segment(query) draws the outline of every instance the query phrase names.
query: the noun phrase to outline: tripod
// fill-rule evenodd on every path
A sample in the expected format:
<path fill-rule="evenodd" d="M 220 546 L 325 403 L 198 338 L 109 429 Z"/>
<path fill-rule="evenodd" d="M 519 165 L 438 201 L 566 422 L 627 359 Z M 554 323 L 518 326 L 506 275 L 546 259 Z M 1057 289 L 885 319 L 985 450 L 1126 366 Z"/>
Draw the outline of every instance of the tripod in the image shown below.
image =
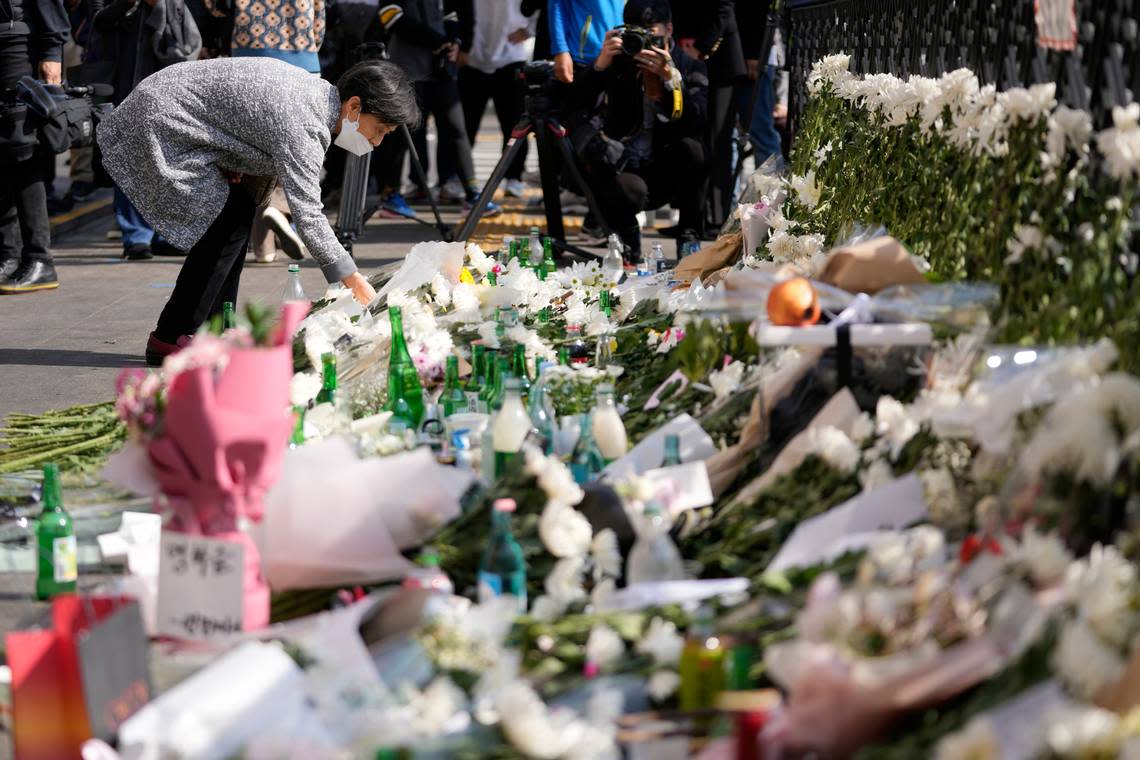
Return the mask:
<path fill-rule="evenodd" d="M 362 156 L 347 155 L 342 183 L 341 200 L 334 229 L 340 242 L 351 254 L 353 244 L 362 232 L 364 224 L 383 206 L 378 202 L 368 203 L 367 188 L 371 157 L 371 153 Z M 406 125 L 400 125 L 399 132 L 401 139 L 405 140 L 409 150 L 411 166 L 421 187 L 428 188 L 427 176 L 412 140 L 410 131 Z M 371 42 L 361 45 L 356 51 L 357 61 L 373 58 L 388 60 L 387 50 L 383 43 Z M 443 221 L 435 198 L 429 192 L 428 196 L 437 229 L 443 241 L 450 242 L 454 240 L 450 226 Z M 432 223 L 413 217 L 406 217 L 430 227 Z"/>
<path fill-rule="evenodd" d="M 534 133 L 539 153 L 539 165 L 547 229 L 553 247 L 561 253 L 569 252 L 585 259 L 598 258 L 597 254 L 566 243 L 560 197 L 559 183 L 555 165 L 559 157 L 556 150 L 561 152 L 561 163 L 585 195 L 590 212 L 606 233 L 610 232 L 591 189 L 580 174 L 566 131 L 552 111 L 553 104 L 547 90 L 553 74 L 553 63 L 546 61 L 528 63 L 521 77 L 525 92 L 523 116 L 513 129 L 507 149 L 500 158 L 476 202 L 456 235 L 456 240 L 465 241 L 470 237 L 495 191 L 530 133 Z"/>

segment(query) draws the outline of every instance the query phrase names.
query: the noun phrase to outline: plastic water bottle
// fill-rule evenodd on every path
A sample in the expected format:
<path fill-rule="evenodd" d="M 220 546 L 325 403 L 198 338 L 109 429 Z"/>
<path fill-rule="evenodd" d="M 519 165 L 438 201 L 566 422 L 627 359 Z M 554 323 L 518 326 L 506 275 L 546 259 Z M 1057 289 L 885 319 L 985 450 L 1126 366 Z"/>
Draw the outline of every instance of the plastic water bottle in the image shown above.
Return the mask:
<path fill-rule="evenodd" d="M 680 553 L 669 534 L 671 525 L 658 504 L 651 502 L 644 507 L 642 524 L 629 555 L 626 575 L 628 583 L 637 583 L 682 580 L 686 578 Z"/>
<path fill-rule="evenodd" d="M 538 226 L 531 226 L 529 234 L 529 247 L 528 258 L 530 266 L 536 271 L 540 269 L 544 260 L 544 251 Z"/>
<path fill-rule="evenodd" d="M 448 575 L 440 568 L 440 558 L 438 552 L 431 548 L 424 548 L 417 559 L 417 566 L 406 575 L 402 583 L 403 588 L 410 589 L 420 589 L 448 595 L 454 595 L 454 586 Z"/>
<path fill-rule="evenodd" d="M 287 303 L 297 301 L 302 301 L 307 303 L 309 300 L 304 291 L 300 278 L 300 267 L 296 264 L 290 264 L 288 268 L 287 281 L 283 293 L 282 302 Z"/>
<path fill-rule="evenodd" d="M 652 248 L 650 258 L 652 265 L 652 271 L 659 273 L 666 270 L 666 263 L 662 245 L 659 243 L 655 243 Z"/>
<path fill-rule="evenodd" d="M 616 233 L 611 233 L 608 238 L 608 250 L 602 262 L 603 275 L 607 281 L 614 285 L 618 284 L 624 273 L 624 261 L 623 256 L 624 246 Z"/>

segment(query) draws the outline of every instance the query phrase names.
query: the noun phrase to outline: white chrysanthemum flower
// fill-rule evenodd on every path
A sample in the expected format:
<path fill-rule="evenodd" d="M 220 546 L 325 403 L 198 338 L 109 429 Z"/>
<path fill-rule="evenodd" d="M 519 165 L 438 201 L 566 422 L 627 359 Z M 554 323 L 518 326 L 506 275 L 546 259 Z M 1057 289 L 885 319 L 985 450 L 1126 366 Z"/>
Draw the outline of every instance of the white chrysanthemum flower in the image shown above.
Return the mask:
<path fill-rule="evenodd" d="M 821 191 L 817 183 L 814 170 L 810 170 L 805 176 L 793 176 L 790 182 L 791 188 L 796 192 L 799 202 L 810 210 L 814 210 L 820 201 Z"/>
<path fill-rule="evenodd" d="M 1046 743 L 1053 756 L 1064 758 L 1098 758 L 1117 757 L 1121 740 L 1117 730 L 1121 719 L 1116 714 L 1106 710 L 1090 706 L 1080 705 L 1050 716 L 1047 722 Z"/>
<path fill-rule="evenodd" d="M 410 702 L 414 712 L 413 726 L 416 732 L 422 735 L 435 736 L 446 732 L 447 725 L 466 704 L 466 696 L 447 676 L 441 676 L 433 680 L 423 692 L 415 695 Z"/>
<path fill-rule="evenodd" d="M 317 395 L 322 387 L 322 380 L 319 374 L 314 372 L 301 372 L 294 375 L 290 384 L 290 403 L 296 407 L 306 407 Z"/>
<path fill-rule="evenodd" d="M 745 366 L 744 362 L 737 361 L 720 370 L 712 370 L 708 377 L 708 383 L 713 390 L 715 398 L 719 400 L 726 398 L 735 392 L 740 386 L 742 382 Z"/>
<path fill-rule="evenodd" d="M 950 526 L 959 524 L 966 516 L 962 509 L 958 498 L 956 486 L 952 474 L 946 469 L 941 468 L 920 472 L 920 478 L 929 515 L 935 524 Z"/>
<path fill-rule="evenodd" d="M 1037 586 L 1048 586 L 1064 579 L 1073 558 L 1055 532 L 1047 534 L 1038 533 L 1032 525 L 1027 525 L 1023 533 L 1020 553 L 1032 579 Z"/>
<path fill-rule="evenodd" d="M 591 544 L 591 555 L 594 561 L 594 576 L 596 581 L 600 581 L 603 577 L 617 578 L 621 576 L 623 562 L 617 537 L 613 529 L 607 528 L 595 534 Z"/>
<path fill-rule="evenodd" d="M 461 282 L 454 287 L 451 293 L 452 302 L 455 312 L 463 313 L 469 316 L 473 321 L 479 318 L 480 300 L 478 294 L 477 286 Z"/>
<path fill-rule="evenodd" d="M 479 325 L 476 329 L 478 335 L 483 344 L 492 349 L 498 349 L 501 345 L 497 333 L 497 324 L 493 321 L 485 321 Z"/>
<path fill-rule="evenodd" d="M 809 260 L 823 252 L 824 238 L 822 234 L 808 234 L 795 237 L 795 257 L 800 260 Z"/>
<path fill-rule="evenodd" d="M 920 430 L 920 425 L 913 417 L 910 412 L 902 403 L 890 396 L 883 395 L 879 398 L 876 408 L 877 431 L 887 442 L 890 448 L 890 456 L 892 461 L 896 460 L 904 447 Z"/>
<path fill-rule="evenodd" d="M 572 507 L 551 500 L 544 509 L 539 521 L 538 531 L 543 544 L 552 555 L 559 558 L 582 557 L 589 551 L 592 537 L 592 529 L 586 517 Z"/>
<path fill-rule="evenodd" d="M 647 683 L 647 690 L 651 698 L 656 702 L 662 702 L 666 700 L 676 692 L 680 685 L 681 680 L 679 674 L 673 671 L 665 670 L 655 672 L 651 675 Z"/>
<path fill-rule="evenodd" d="M 1053 655 L 1053 664 L 1060 678 L 1082 699 L 1090 700 L 1105 687 L 1116 681 L 1124 670 L 1125 662 L 1117 652 L 1105 645 L 1085 620 L 1078 619 L 1065 624 Z"/>
<path fill-rule="evenodd" d="M 558 602 L 565 605 L 586 599 L 586 593 L 582 586 L 584 563 L 582 556 L 570 556 L 558 561 L 544 580 L 544 588 L 548 595 Z"/>
<path fill-rule="evenodd" d="M 843 473 L 850 473 L 854 471 L 860 460 L 860 450 L 843 431 L 833 426 L 827 425 L 814 427 L 808 430 L 806 436 L 806 445 L 809 452 L 817 455 L 833 468 Z"/>
<path fill-rule="evenodd" d="M 1045 241 L 1041 229 L 1033 225 L 1024 225 L 1020 224 L 1015 227 L 1014 237 L 1005 243 L 1008 255 L 1004 260 L 1006 264 L 1013 264 L 1019 262 L 1026 251 L 1039 250 Z"/>
<path fill-rule="evenodd" d="M 431 281 L 430 286 L 433 298 L 439 306 L 445 308 L 451 304 L 451 285 L 448 281 L 442 274 L 437 272 L 433 277 Z"/>
<path fill-rule="evenodd" d="M 485 275 L 493 269 L 495 265 L 494 259 L 486 255 L 478 244 L 471 243 L 467 243 L 466 250 L 469 266 L 482 275 Z"/>
<path fill-rule="evenodd" d="M 938 81 L 941 89 L 943 101 L 955 112 L 963 111 L 970 99 L 979 91 L 979 83 L 975 74 L 967 68 L 962 68 L 942 75 Z"/>
<path fill-rule="evenodd" d="M 940 740 L 936 748 L 935 760 L 999 760 L 1002 756 L 1002 750 L 991 722 L 987 719 L 979 717 L 972 720 L 961 730 L 947 735 Z"/>
<path fill-rule="evenodd" d="M 601 669 L 606 669 L 620 658 L 625 652 L 625 645 L 620 635 L 607 625 L 603 624 L 595 624 L 591 630 L 586 643 L 585 652 L 587 661 L 594 663 Z"/>
<path fill-rule="evenodd" d="M 1068 473 L 1079 480 L 1086 480 L 1096 486 L 1106 486 L 1115 475 L 1121 455 L 1115 433 L 1109 421 L 1098 410 L 1093 389 L 1079 388 L 1056 403 L 1023 450 L 1021 456 L 1021 467 L 1030 479 L 1038 480 L 1047 475 Z"/>
<path fill-rule="evenodd" d="M 875 423 L 868 413 L 862 412 L 851 425 L 851 440 L 857 443 L 862 443 L 875 434 Z"/>
<path fill-rule="evenodd" d="M 1122 648 L 1130 639 L 1138 622 L 1135 610 L 1137 573 L 1135 566 L 1122 556 L 1115 547 L 1096 544 L 1087 558 L 1069 566 L 1066 581 L 1066 589 L 1070 599 L 1077 603 L 1080 616 L 1085 619 L 1096 633 L 1111 644 Z"/>
<path fill-rule="evenodd" d="M 519 751 L 532 758 L 551 759 L 562 757 L 583 737 L 584 727 L 571 714 L 551 715 L 536 692 L 528 685 L 521 681 L 515 681 L 500 690 L 495 699 L 495 704 L 504 736 Z"/>
<path fill-rule="evenodd" d="M 340 419 L 335 405 L 331 403 L 322 403 L 314 406 L 306 412 L 303 424 L 305 439 L 310 441 L 327 437 L 335 433 L 340 423 Z"/>
<path fill-rule="evenodd" d="M 685 639 L 679 634 L 675 624 L 660 617 L 654 617 L 642 637 L 636 644 L 636 651 L 640 654 L 651 656 L 657 666 L 675 666 L 679 661 Z"/>
<path fill-rule="evenodd" d="M 871 491 L 887 484 L 894 480 L 894 473 L 889 463 L 882 459 L 876 458 L 869 467 L 859 473 L 859 481 L 864 491 Z"/>
<path fill-rule="evenodd" d="M 794 260 L 796 256 L 796 241 L 795 237 L 783 231 L 772 231 L 767 242 L 767 249 L 773 261 L 780 263 L 789 262 Z"/>
<path fill-rule="evenodd" d="M 562 617 L 567 607 L 565 600 L 564 600 L 546 594 L 538 596 L 532 603 L 530 610 L 530 616 L 536 620 L 542 622 L 554 622 Z"/>
<path fill-rule="evenodd" d="M 1050 160 L 1047 166 L 1056 166 L 1060 164 L 1067 150 L 1072 150 L 1081 155 L 1087 154 L 1089 141 L 1093 128 L 1090 114 L 1082 109 L 1072 109 L 1061 105 L 1049 118 L 1046 139 L 1046 154 Z"/>
<path fill-rule="evenodd" d="M 1098 149 L 1104 155 L 1109 174 L 1117 180 L 1124 180 L 1140 176 L 1140 128 L 1137 124 L 1137 120 L 1140 116 L 1140 104 L 1133 103 L 1125 108 L 1117 107 L 1113 110 L 1114 126 L 1097 134 L 1096 140 Z"/>
<path fill-rule="evenodd" d="M 555 457 L 547 457 L 536 449 L 528 448 L 526 452 L 526 462 L 528 471 L 537 478 L 540 487 L 550 501 L 569 506 L 577 505 L 584 496 L 583 491 L 574 480 L 569 468 Z"/>

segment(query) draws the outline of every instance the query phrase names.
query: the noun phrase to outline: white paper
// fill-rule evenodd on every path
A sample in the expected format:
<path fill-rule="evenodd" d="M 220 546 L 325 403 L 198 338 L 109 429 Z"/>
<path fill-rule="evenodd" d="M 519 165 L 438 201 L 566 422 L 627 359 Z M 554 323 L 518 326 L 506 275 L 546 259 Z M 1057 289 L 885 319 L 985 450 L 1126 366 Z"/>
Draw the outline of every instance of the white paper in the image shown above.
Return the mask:
<path fill-rule="evenodd" d="M 747 578 L 718 579 L 651 582 L 632 584 L 602 599 L 596 606 L 599 611 L 621 611 L 642 609 L 648 607 L 669 604 L 679 604 L 696 603 L 713 597 L 738 595 L 747 592 L 750 582 Z"/>
<path fill-rule="evenodd" d="M 170 532 L 162 532 L 158 588 L 157 627 L 158 633 L 178 638 L 205 640 L 240 633 L 243 619 L 243 547 L 238 543 Z"/>
<path fill-rule="evenodd" d="M 695 461 L 671 467 L 654 469 L 645 473 L 646 478 L 657 485 L 659 498 L 668 508 L 674 518 L 684 511 L 711 505 L 714 501 L 705 461 Z"/>
<path fill-rule="evenodd" d="M 303 673 L 279 645 L 248 641 L 152 701 L 120 726 L 119 741 L 122 756 L 137 760 L 158 760 L 171 757 L 217 760 L 240 755 L 243 748 L 254 737 L 271 734 L 331 746 L 331 741 L 308 705 Z"/>
<path fill-rule="evenodd" d="M 925 323 L 902 323 L 898 324 L 857 324 L 850 327 L 851 346 L 879 346 L 928 345 L 932 342 L 933 334 L 931 327 Z M 762 324 L 756 329 L 756 342 L 762 346 L 835 346 L 837 341 L 837 329 L 829 325 L 815 325 L 800 327 L 792 327 Z"/>
<path fill-rule="evenodd" d="M 122 594 L 135 597 L 139 602 L 145 629 L 149 635 L 157 635 L 156 623 L 162 517 L 153 513 L 124 512 L 119 530 L 113 533 L 105 534 L 96 537 L 105 562 L 125 561 L 130 575 L 119 579 L 119 588 Z"/>
<path fill-rule="evenodd" d="M 418 243 L 409 251 L 398 271 L 380 290 L 377 295 L 381 297 L 395 290 L 410 291 L 430 282 L 437 273 L 441 273 L 452 283 L 458 282 L 465 255 L 466 244 L 462 242 L 445 243 L 438 241 Z"/>
<path fill-rule="evenodd" d="M 712 440 L 699 424 L 689 414 L 681 414 L 641 440 L 629 453 L 610 464 L 604 472 L 609 480 L 619 480 L 632 474 L 640 475 L 659 467 L 664 457 L 664 443 L 667 435 L 674 434 L 679 436 L 681 460 L 685 462 L 704 461 L 713 455 L 717 450 Z"/>
<path fill-rule="evenodd" d="M 765 570 L 775 572 L 794 567 L 806 567 L 837 557 L 847 548 L 856 548 L 857 543 L 852 540 L 853 534 L 872 534 L 876 531 L 905 528 L 923 519 L 927 513 L 921 482 L 917 475 L 911 474 L 864 493 L 818 516 L 801 522 Z"/>
<path fill-rule="evenodd" d="M 421 543 L 435 528 L 459 516 L 459 499 L 473 481 L 474 474 L 439 464 L 427 448 L 379 459 L 358 460 L 349 443 L 337 436 L 287 451 L 281 478 L 265 498 L 265 520 L 252 532 L 261 549 L 263 568 L 269 583 L 275 589 L 301 588 L 362 583 L 401 578 L 413 567 L 398 551 Z"/>

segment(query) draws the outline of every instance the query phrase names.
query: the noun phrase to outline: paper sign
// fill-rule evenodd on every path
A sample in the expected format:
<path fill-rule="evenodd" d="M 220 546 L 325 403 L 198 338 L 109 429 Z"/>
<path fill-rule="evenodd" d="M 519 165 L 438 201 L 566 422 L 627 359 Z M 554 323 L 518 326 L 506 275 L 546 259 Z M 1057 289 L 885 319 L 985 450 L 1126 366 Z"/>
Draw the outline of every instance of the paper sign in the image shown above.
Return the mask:
<path fill-rule="evenodd" d="M 604 598 L 596 606 L 599 611 L 617 611 L 636 610 L 654 606 L 699 602 L 713 597 L 730 596 L 746 593 L 750 585 L 749 579 L 744 578 L 645 582 L 632 584 Z"/>
<path fill-rule="evenodd" d="M 83 694 L 92 731 L 97 738 L 113 741 L 121 724 L 150 700 L 152 693 L 148 663 L 148 642 L 143 628 L 139 605 L 133 600 L 77 637 L 77 651 Z"/>
<path fill-rule="evenodd" d="M 645 477 L 657 486 L 659 499 L 666 505 L 674 518 L 683 511 L 711 505 L 714 500 L 706 466 L 703 461 L 697 461 L 671 467 L 654 469 L 645 473 Z"/>
<path fill-rule="evenodd" d="M 855 547 L 851 539 L 853 534 L 870 534 L 881 529 L 901 529 L 922 520 L 927 513 L 921 482 L 916 475 L 911 474 L 864 493 L 820 515 L 799 524 L 767 568 L 769 572 L 781 571 L 791 567 L 806 567 L 834 558 L 843 551 Z"/>
<path fill-rule="evenodd" d="M 242 630 L 243 610 L 243 547 L 236 543 L 170 532 L 162 532 L 158 594 L 157 627 L 160 634 L 189 639 L 205 639 L 238 633 Z"/>
<path fill-rule="evenodd" d="M 666 435 L 675 434 L 679 436 L 681 460 L 685 462 L 703 461 L 712 456 L 717 450 L 712 440 L 694 419 L 687 414 L 681 414 L 644 438 L 629 453 L 607 466 L 605 473 L 609 479 L 620 479 L 631 474 L 640 474 L 659 467 L 664 457 L 664 443 Z"/>

